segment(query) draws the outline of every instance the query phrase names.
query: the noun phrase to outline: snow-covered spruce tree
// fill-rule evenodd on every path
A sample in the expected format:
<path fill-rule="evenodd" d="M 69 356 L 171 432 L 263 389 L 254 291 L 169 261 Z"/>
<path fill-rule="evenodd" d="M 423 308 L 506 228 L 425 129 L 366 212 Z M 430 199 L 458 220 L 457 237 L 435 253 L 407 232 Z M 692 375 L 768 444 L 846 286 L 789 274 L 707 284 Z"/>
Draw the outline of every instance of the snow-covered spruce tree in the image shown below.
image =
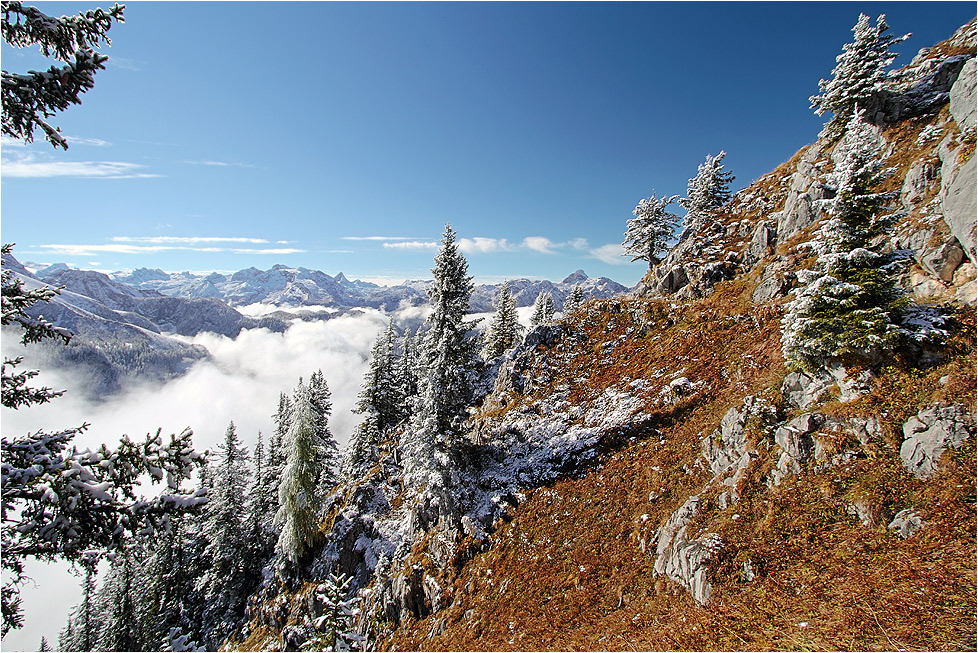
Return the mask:
<path fill-rule="evenodd" d="M 262 432 L 259 431 L 253 457 L 252 487 L 249 493 L 248 520 L 249 536 L 249 549 L 255 560 L 252 568 L 260 575 L 261 570 L 272 556 L 277 536 L 274 525 L 274 515 L 278 506 L 278 479 L 269 472 L 269 454 L 265 449 Z"/>
<path fill-rule="evenodd" d="M 830 110 L 834 116 L 825 126 L 824 133 L 832 138 L 839 136 L 855 113 L 857 105 L 864 105 L 874 92 L 881 89 L 887 77 L 887 69 L 899 55 L 890 51 L 889 47 L 910 38 L 910 33 L 897 37 L 891 34 L 882 14 L 877 18 L 875 27 L 870 25 L 870 18 L 861 13 L 853 29 L 854 41 L 843 46 L 843 52 L 836 57 L 837 63 L 831 80 L 821 79 L 819 83 L 821 93 L 810 98 L 812 108 L 819 117 Z"/>
<path fill-rule="evenodd" d="M 102 620 L 98 638 L 94 650 L 105 651 L 139 651 L 146 650 L 140 601 L 143 579 L 136 549 L 131 548 L 119 552 L 114 558 L 103 583 L 98 592 L 97 608 Z"/>
<path fill-rule="evenodd" d="M 828 201 L 830 218 L 824 223 L 811 245 L 818 255 L 818 269 L 798 275 L 804 285 L 788 305 L 783 321 L 782 345 L 786 360 L 803 368 L 817 368 L 830 359 L 849 359 L 872 360 L 880 353 L 895 346 L 900 337 L 899 314 L 907 305 L 891 265 L 893 257 L 880 253 L 873 240 L 887 232 L 897 217 L 886 204 L 897 194 L 872 191 L 883 179 L 882 153 L 884 142 L 878 129 L 862 120 L 861 114 L 856 113 L 850 119 L 834 157 L 837 161 L 830 183 L 836 187 L 836 197 Z"/>
<path fill-rule="evenodd" d="M 360 597 L 356 593 L 351 591 L 352 577 L 341 574 L 330 573 L 324 582 L 316 588 L 316 597 L 325 606 L 322 615 L 317 618 L 313 625 L 316 635 L 301 646 L 300 650 L 317 651 L 356 651 L 363 650 L 363 638 L 356 632 L 355 620 L 359 610 Z"/>
<path fill-rule="evenodd" d="M 288 430 L 284 440 L 285 463 L 279 487 L 279 508 L 274 521 L 281 530 L 275 551 L 279 556 L 279 572 L 285 574 L 296 571 L 305 560 L 307 554 L 320 538 L 318 517 L 319 509 L 317 480 L 320 476 L 320 469 L 323 459 L 323 448 L 316 431 L 316 415 L 309 389 L 300 381 L 294 392 Z"/>
<path fill-rule="evenodd" d="M 408 419 L 412 416 L 414 402 L 418 394 L 419 372 L 419 358 L 418 354 L 421 338 L 419 326 L 413 337 L 407 328 L 401 341 L 400 354 L 396 361 L 395 370 L 395 383 L 397 390 L 399 415 L 402 421 Z"/>
<path fill-rule="evenodd" d="M 95 607 L 96 597 L 95 572 L 93 565 L 84 565 L 84 572 L 82 582 L 82 598 L 79 604 L 72 609 L 65 630 L 59 638 L 59 650 L 66 651 L 93 651 L 101 628 L 99 615 Z"/>
<path fill-rule="evenodd" d="M 318 463 L 317 486 L 321 494 L 330 492 L 338 480 L 338 474 L 341 463 L 338 444 L 329 429 L 329 420 L 332 409 L 331 394 L 321 369 L 317 371 L 310 376 L 308 388 L 309 397 L 314 411 L 316 436 L 319 443 L 321 459 Z"/>
<path fill-rule="evenodd" d="M 204 602 L 204 629 L 209 644 L 216 648 L 233 629 L 244 614 L 248 577 L 244 555 L 248 548 L 245 495 L 249 482 L 247 464 L 250 456 L 242 445 L 232 421 L 226 430 L 223 442 L 218 446 L 213 471 L 213 487 L 203 526 L 203 534 L 207 542 L 205 555 L 209 563 L 208 569 L 198 581 L 198 587 Z"/>
<path fill-rule="evenodd" d="M 585 295 L 583 287 L 579 284 L 575 284 L 564 303 L 563 312 L 565 316 L 573 314 L 582 307 L 587 299 Z"/>
<path fill-rule="evenodd" d="M 687 197 L 678 199 L 678 203 L 688 211 L 684 219 L 684 224 L 687 229 L 699 230 L 710 223 L 715 217 L 718 210 L 731 199 L 730 186 L 734 178 L 733 172 L 725 171 L 721 162 L 726 154 L 723 150 L 717 156 L 707 155 L 705 163 L 699 165 L 697 175 L 688 181 Z"/>
<path fill-rule="evenodd" d="M 408 484 L 418 489 L 443 485 L 445 467 L 448 461 L 444 451 L 450 438 L 461 431 L 473 393 L 476 362 L 476 340 L 467 336 L 471 325 L 464 322 L 473 286 L 472 277 L 468 275 L 467 261 L 458 248 L 454 231 L 446 224 L 440 250 L 436 256 L 432 282 L 428 289 L 432 309 L 426 321 L 427 328 L 419 354 L 420 369 L 419 392 L 411 422 L 402 440 Z"/>
<path fill-rule="evenodd" d="M 378 335 L 372 348 L 369 366 L 364 378 L 362 390 L 359 394 L 355 412 L 365 415 L 372 412 L 375 416 L 378 430 L 382 433 L 397 425 L 402 419 L 399 393 L 396 377 L 395 336 L 393 319 L 391 319 L 386 330 Z"/>
<path fill-rule="evenodd" d="M 343 476 L 348 479 L 353 478 L 363 471 L 369 461 L 372 448 L 380 443 L 381 435 L 378 425 L 377 413 L 372 412 L 366 412 L 362 421 L 353 430 L 346 451 L 343 464 Z"/>
<path fill-rule="evenodd" d="M 193 515 L 181 515 L 170 518 L 170 528 L 160 534 L 149 547 L 149 552 L 144 564 L 145 585 L 142 589 L 144 610 L 143 620 L 147 623 L 147 641 L 154 649 L 168 641 L 171 631 L 175 629 L 184 632 L 199 632 L 202 609 L 194 583 L 202 574 L 206 564 L 202 555 L 198 555 L 190 537 L 195 525 L 190 523 L 198 518 Z"/>
<path fill-rule="evenodd" d="M 656 199 L 654 190 L 651 197 L 642 199 L 633 211 L 634 218 L 628 220 L 625 235 L 625 239 L 622 245 L 626 254 L 632 257 L 631 261 L 643 260 L 648 262 L 650 270 L 657 264 L 668 249 L 668 242 L 674 235 L 679 221 L 678 217 L 665 209 L 679 198 L 679 196 L 664 196 L 660 199 Z"/>
<path fill-rule="evenodd" d="M 485 335 L 485 342 L 483 350 L 483 357 L 487 360 L 494 359 L 517 345 L 522 329 L 519 322 L 516 304 L 509 287 L 508 280 L 501 285 L 494 300 L 496 312 L 491 321 Z"/>
<path fill-rule="evenodd" d="M 542 291 L 538 295 L 535 301 L 533 311 L 530 317 L 531 325 L 538 326 L 552 322 L 556 311 L 555 304 L 551 293 Z"/>
<path fill-rule="evenodd" d="M 1 3 L 3 40 L 13 48 L 38 46 L 44 56 L 53 58 L 65 65 L 52 65 L 47 71 L 22 74 L 2 70 L 2 135 L 32 142 L 35 129 L 40 128 L 53 146 L 67 149 L 67 142 L 58 129 L 48 123 L 47 119 L 75 104 L 81 104 L 80 95 L 94 87 L 94 74 L 104 68 L 108 57 L 97 52 L 98 48 L 111 43 L 106 35 L 113 22 L 124 22 L 124 6 L 115 5 L 107 11 L 100 9 L 89 10 L 75 16 L 49 17 L 34 7 L 14 1 L 5 1 Z"/>

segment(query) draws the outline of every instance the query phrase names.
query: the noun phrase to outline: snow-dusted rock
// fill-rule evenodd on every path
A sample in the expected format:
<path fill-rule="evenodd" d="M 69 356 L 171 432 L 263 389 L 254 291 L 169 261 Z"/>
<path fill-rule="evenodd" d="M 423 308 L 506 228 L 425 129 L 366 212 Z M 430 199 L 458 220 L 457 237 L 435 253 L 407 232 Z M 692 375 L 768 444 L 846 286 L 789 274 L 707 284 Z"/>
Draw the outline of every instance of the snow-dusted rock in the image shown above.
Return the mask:
<path fill-rule="evenodd" d="M 692 540 L 688 539 L 687 527 L 698 511 L 699 496 L 691 496 L 681 507 L 677 509 L 659 529 L 656 536 L 656 559 L 654 563 L 654 570 L 657 575 L 664 575 L 686 587 L 696 602 L 704 606 L 709 600 L 712 590 L 711 584 L 708 579 L 708 563 L 715 552 L 722 548 L 722 543 L 717 535 L 709 533 Z"/>
<path fill-rule="evenodd" d="M 949 448 L 958 448 L 973 434 L 975 427 L 974 418 L 958 405 L 943 406 L 937 405 L 921 410 L 916 416 L 910 418 L 903 427 L 904 440 L 899 451 L 905 467 L 919 478 L 926 479 L 936 473 L 941 455 Z"/>
<path fill-rule="evenodd" d="M 851 401 L 869 391 L 873 373 L 866 369 L 855 377 L 850 377 L 844 367 L 836 361 L 828 361 L 817 370 L 809 371 L 796 370 L 787 374 L 780 390 L 790 406 L 803 410 L 817 403 L 834 387 L 839 391 L 839 400 L 843 402 Z"/>
<path fill-rule="evenodd" d="M 917 513 L 910 509 L 904 509 L 897 513 L 888 526 L 888 529 L 896 532 L 904 539 L 911 537 L 914 533 L 922 528 L 924 524 L 921 517 Z"/>

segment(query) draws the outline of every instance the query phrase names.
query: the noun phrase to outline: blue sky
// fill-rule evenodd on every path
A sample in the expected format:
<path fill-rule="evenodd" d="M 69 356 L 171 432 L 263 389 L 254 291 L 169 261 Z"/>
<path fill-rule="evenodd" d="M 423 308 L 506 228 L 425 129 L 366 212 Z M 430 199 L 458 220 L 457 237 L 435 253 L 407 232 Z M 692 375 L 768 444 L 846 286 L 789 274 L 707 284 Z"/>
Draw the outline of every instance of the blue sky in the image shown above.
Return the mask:
<path fill-rule="evenodd" d="M 2 146 L 2 241 L 17 243 L 14 254 L 25 260 L 113 270 L 146 266 L 171 271 L 234 270 L 282 263 L 377 280 L 429 277 L 434 247 L 447 221 L 457 230 L 476 278 L 489 281 L 523 276 L 560 279 L 578 268 L 634 285 L 646 267 L 615 256 L 634 205 L 649 194 L 681 194 L 707 154 L 724 149 L 738 189 L 768 172 L 814 139 L 824 121 L 807 107 L 820 78 L 828 77 L 859 13 L 886 14 L 893 33 L 914 32 L 897 64 L 906 64 L 918 49 L 946 38 L 976 14 L 974 2 L 694 3 L 268 3 L 132 2 L 125 9 L 126 22 L 111 28 L 110 62 L 81 103 L 53 119 L 72 144 L 67 152 L 55 151 L 41 138 L 27 146 L 5 140 Z M 49 65 L 38 54 L 2 47 L 3 68 L 20 72 Z M 49 14 L 75 13 L 98 3 L 38 3 Z"/>

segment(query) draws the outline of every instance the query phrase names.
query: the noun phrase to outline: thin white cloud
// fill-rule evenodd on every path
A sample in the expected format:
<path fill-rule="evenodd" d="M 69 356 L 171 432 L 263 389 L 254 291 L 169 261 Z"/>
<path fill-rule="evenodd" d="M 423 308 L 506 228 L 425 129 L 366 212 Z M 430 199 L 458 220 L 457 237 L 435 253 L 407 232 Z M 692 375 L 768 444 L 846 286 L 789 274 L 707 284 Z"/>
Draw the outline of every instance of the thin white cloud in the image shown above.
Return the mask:
<path fill-rule="evenodd" d="M 513 246 L 505 239 L 501 239 L 482 237 L 475 237 L 473 238 L 459 238 L 458 243 L 459 249 L 466 254 L 481 253 L 493 253 L 505 251 L 513 251 Z"/>
<path fill-rule="evenodd" d="M 548 238 L 537 236 L 533 236 L 524 238 L 523 246 L 527 248 L 541 253 L 550 254 L 555 254 L 554 248 L 558 246 Z"/>
<path fill-rule="evenodd" d="M 118 242 L 160 244 L 186 244 L 226 242 L 231 243 L 263 244 L 267 244 L 271 241 L 259 238 L 239 237 L 186 237 L 164 236 L 143 236 L 139 237 L 119 236 L 111 237 L 111 241 Z M 287 241 L 277 241 L 277 244 L 287 244 Z"/>
<path fill-rule="evenodd" d="M 408 241 L 406 242 L 384 242 L 383 247 L 392 249 L 409 250 L 430 250 L 438 248 L 438 243 L 431 241 Z"/>
<path fill-rule="evenodd" d="M 292 248 L 269 248 L 267 249 L 231 249 L 227 251 L 235 253 L 242 254 L 280 255 L 302 253 L 307 250 Z"/>
<path fill-rule="evenodd" d="M 30 156 L 19 160 L 4 160 L 0 169 L 0 174 L 5 177 L 22 178 L 80 177 L 87 178 L 121 179 L 138 178 L 152 178 L 162 176 L 155 173 L 142 172 L 144 165 L 124 162 L 102 161 L 39 161 Z"/>
<path fill-rule="evenodd" d="M 589 249 L 589 244 L 586 238 L 577 238 L 570 240 L 567 244 L 572 248 L 579 251 L 585 251 Z"/>
<path fill-rule="evenodd" d="M 80 145 L 100 147 L 110 146 L 111 143 L 102 139 L 71 136 L 65 136 L 70 146 L 76 145 Z"/>
<path fill-rule="evenodd" d="M 600 246 L 590 251 L 591 256 L 606 263 L 614 265 L 623 265 L 629 263 L 624 257 L 625 253 L 621 244 L 615 244 L 613 243 Z"/>
<path fill-rule="evenodd" d="M 411 241 L 420 240 L 416 237 L 390 236 L 349 236 L 340 238 L 343 240 L 358 241 Z"/>
<path fill-rule="evenodd" d="M 193 165 L 199 165 L 213 167 L 227 167 L 250 168 L 255 168 L 256 166 L 251 164 L 236 162 L 231 162 L 211 160 L 197 160 L 199 161 L 189 160 L 184 162 Z"/>
<path fill-rule="evenodd" d="M 292 248 L 234 248 L 212 247 L 196 247 L 172 245 L 144 245 L 117 243 L 115 244 L 93 245 L 44 244 L 40 246 L 46 253 L 65 256 L 91 257 L 106 253 L 123 254 L 150 254 L 168 251 L 186 251 L 210 253 L 264 254 L 279 255 L 301 253 L 307 250 Z"/>

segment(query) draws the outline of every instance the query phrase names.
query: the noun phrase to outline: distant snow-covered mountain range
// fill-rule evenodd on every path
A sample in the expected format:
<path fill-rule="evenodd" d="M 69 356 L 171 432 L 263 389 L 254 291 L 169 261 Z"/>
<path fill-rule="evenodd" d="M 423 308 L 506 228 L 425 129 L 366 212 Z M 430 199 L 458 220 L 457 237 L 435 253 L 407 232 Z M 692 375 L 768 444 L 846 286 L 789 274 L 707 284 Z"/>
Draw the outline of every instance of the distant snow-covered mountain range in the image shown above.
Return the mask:
<path fill-rule="evenodd" d="M 126 377 L 162 381 L 182 374 L 196 361 L 209 355 L 202 347 L 187 342 L 187 338 L 207 331 L 234 338 L 244 329 L 261 328 L 283 333 L 295 319 L 319 320 L 369 307 L 390 312 L 404 306 L 421 306 L 427 302 L 427 280 L 409 280 L 394 286 L 384 286 L 306 268 L 277 265 L 263 271 L 253 267 L 229 274 L 198 275 L 187 272 L 172 273 L 146 268 L 107 274 L 97 271 L 73 269 L 62 263 L 50 265 L 22 264 L 10 255 L 3 260 L 3 267 L 16 275 L 29 288 L 47 285 L 64 289 L 52 301 L 35 305 L 33 311 L 47 320 L 76 334 L 68 348 L 50 345 L 42 348 L 43 364 L 69 368 L 90 378 L 88 389 L 94 397 L 118 391 Z M 514 279 L 508 283 L 518 306 L 531 306 L 540 292 L 551 292 L 558 310 L 575 285 L 580 284 L 586 297 L 605 298 L 627 292 L 628 288 L 607 278 L 592 279 L 579 269 L 558 284 L 547 280 Z M 491 312 L 500 284 L 483 284 L 475 286 L 470 302 L 471 313 Z M 257 303 L 267 307 L 258 318 L 239 310 Z"/>
<path fill-rule="evenodd" d="M 341 271 L 335 277 L 321 271 L 298 267 L 276 265 L 265 271 L 252 267 L 230 274 L 195 275 L 188 272 L 168 273 L 158 269 L 141 269 L 110 275 L 112 280 L 136 289 L 156 291 L 167 296 L 189 298 L 215 298 L 224 300 L 231 306 L 262 304 L 284 307 L 318 306 L 344 308 L 369 307 L 390 311 L 402 305 L 420 305 L 427 301 L 427 280 L 408 280 L 396 286 L 383 286 L 359 280 L 349 280 Z M 586 296 L 604 298 L 625 292 L 627 288 L 605 277 L 591 279 L 580 269 L 559 283 L 543 280 L 516 279 L 508 282 L 518 306 L 531 306 L 540 292 L 551 292 L 559 309 L 575 284 L 581 284 Z M 492 310 L 492 302 L 500 284 L 482 284 L 474 289 L 470 304 L 471 312 L 487 312 Z M 36 272 L 42 279 L 50 274 L 51 267 Z"/>

